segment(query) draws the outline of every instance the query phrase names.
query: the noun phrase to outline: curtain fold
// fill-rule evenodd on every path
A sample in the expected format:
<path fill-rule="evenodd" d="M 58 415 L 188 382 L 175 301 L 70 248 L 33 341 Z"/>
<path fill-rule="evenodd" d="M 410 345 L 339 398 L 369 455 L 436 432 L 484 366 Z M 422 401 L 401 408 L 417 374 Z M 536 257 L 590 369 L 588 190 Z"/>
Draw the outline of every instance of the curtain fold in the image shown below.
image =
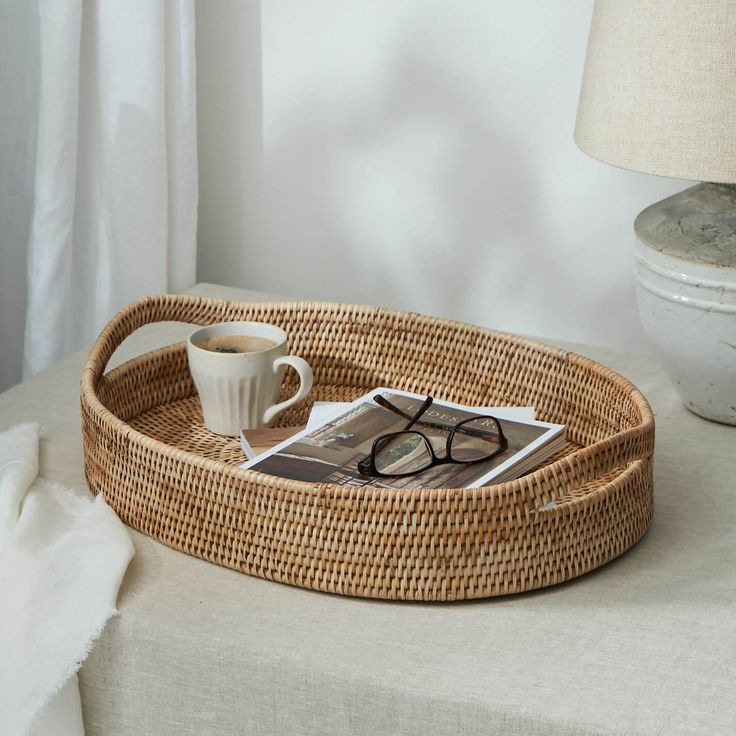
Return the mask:
<path fill-rule="evenodd" d="M 39 4 L 40 94 L 35 169 L 35 197 L 28 248 L 28 281 L 23 370 L 26 377 L 41 370 L 93 340 L 107 320 L 128 302 L 148 294 L 183 290 L 195 282 L 197 197 L 195 33 L 193 0 L 41 0 Z"/>

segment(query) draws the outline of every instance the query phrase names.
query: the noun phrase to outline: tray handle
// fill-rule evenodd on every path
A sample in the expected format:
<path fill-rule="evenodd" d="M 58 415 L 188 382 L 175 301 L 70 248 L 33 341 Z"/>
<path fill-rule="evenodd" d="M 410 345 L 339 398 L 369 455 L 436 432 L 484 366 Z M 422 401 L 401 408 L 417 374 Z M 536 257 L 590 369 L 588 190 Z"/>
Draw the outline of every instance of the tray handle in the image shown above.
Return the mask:
<path fill-rule="evenodd" d="M 104 373 L 110 358 L 127 337 L 144 325 L 165 321 L 184 322 L 202 326 L 242 318 L 245 308 L 252 305 L 188 295 L 156 295 L 143 298 L 130 304 L 116 314 L 103 329 L 91 349 L 82 374 L 82 385 L 93 387 L 97 385 Z"/>

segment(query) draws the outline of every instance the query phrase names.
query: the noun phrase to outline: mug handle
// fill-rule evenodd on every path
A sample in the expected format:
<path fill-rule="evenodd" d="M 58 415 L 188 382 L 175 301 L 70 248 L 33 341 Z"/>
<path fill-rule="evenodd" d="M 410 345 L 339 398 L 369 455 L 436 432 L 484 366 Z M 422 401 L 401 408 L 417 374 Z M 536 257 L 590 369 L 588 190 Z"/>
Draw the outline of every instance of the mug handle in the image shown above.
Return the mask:
<path fill-rule="evenodd" d="M 278 369 L 283 365 L 288 365 L 294 368 L 297 372 L 300 378 L 300 385 L 298 390 L 295 395 L 284 401 L 269 407 L 263 414 L 262 421 L 265 425 L 269 425 L 278 414 L 307 396 L 311 390 L 313 383 L 313 373 L 308 363 L 303 359 L 297 356 L 291 355 L 287 355 L 276 359 L 273 364 L 273 372 L 277 373 Z"/>

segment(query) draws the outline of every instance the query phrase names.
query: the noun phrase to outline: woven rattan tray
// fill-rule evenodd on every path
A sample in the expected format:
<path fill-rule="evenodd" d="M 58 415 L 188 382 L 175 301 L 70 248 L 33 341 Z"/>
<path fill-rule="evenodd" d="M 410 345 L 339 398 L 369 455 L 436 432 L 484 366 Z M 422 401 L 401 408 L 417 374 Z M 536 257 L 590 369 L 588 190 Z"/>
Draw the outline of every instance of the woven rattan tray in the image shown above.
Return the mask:
<path fill-rule="evenodd" d="M 505 334 L 416 314 L 359 306 L 315 303 L 239 303 L 183 296 L 156 296 L 133 303 L 110 320 L 92 349 L 80 383 L 86 478 L 128 524 L 178 550 L 256 576 L 313 589 L 349 595 L 408 600 L 458 600 L 527 591 L 572 579 L 620 555 L 641 537 L 651 521 L 654 420 L 648 403 L 635 387 L 619 375 L 584 357 Z M 313 400 L 352 400 L 375 386 L 389 386 L 471 405 L 535 405 L 540 420 L 567 424 L 568 447 L 540 469 L 515 481 L 477 489 L 383 489 L 297 482 L 237 468 L 243 460 L 237 440 L 217 437 L 203 427 L 196 393 L 189 375 L 184 342 L 140 356 L 105 374 L 106 365 L 118 345 L 141 325 L 161 321 L 179 321 L 202 325 L 230 320 L 256 320 L 278 324 L 288 333 L 291 351 L 306 358 L 314 369 L 315 385 L 310 399 L 279 417 L 283 426 L 304 423 Z M 285 396 L 295 392 L 290 376 L 282 389 Z"/>

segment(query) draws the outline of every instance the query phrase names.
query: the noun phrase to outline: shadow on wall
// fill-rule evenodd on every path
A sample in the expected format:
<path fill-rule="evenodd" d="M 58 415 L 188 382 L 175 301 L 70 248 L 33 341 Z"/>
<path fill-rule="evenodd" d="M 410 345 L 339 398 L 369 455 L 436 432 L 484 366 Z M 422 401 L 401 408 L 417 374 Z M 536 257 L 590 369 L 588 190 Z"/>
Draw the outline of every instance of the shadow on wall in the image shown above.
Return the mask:
<path fill-rule="evenodd" d="M 502 117 L 489 115 L 486 103 L 481 109 L 461 82 L 425 60 L 403 56 L 392 67 L 384 88 L 369 96 L 335 99 L 329 107 L 304 100 L 295 103 L 291 126 L 266 146 L 266 239 L 256 246 L 255 270 L 248 273 L 249 285 L 318 298 L 395 306 L 513 329 L 520 311 L 532 310 L 532 303 L 553 304 L 559 295 L 560 264 L 547 255 L 535 165 Z"/>
<path fill-rule="evenodd" d="M 251 243 L 260 242 L 261 209 L 263 178 L 262 143 L 262 122 L 263 110 L 261 86 L 261 15 L 260 0 L 244 0 L 237 2 L 222 0 L 199 0 L 195 5 L 197 32 L 197 116 L 199 160 L 198 280 L 237 286 L 258 286 L 251 277 Z"/>

